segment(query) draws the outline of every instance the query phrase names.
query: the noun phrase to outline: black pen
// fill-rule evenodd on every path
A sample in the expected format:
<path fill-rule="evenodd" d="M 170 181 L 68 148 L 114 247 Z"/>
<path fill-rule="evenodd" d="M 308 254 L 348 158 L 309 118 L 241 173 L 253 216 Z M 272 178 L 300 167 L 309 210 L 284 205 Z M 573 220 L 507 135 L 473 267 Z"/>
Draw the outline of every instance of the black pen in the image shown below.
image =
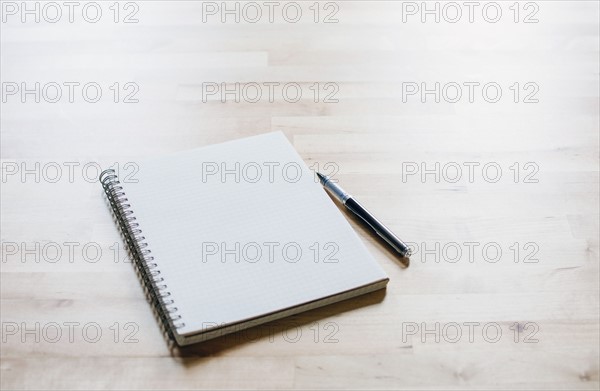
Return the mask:
<path fill-rule="evenodd" d="M 367 210 L 349 194 L 345 192 L 342 188 L 335 183 L 331 181 L 329 177 L 323 175 L 317 172 L 317 175 L 323 187 L 346 207 L 368 225 L 397 252 L 403 257 L 408 257 L 411 255 L 411 251 L 405 243 L 399 238 L 388 228 L 380 222 Z"/>

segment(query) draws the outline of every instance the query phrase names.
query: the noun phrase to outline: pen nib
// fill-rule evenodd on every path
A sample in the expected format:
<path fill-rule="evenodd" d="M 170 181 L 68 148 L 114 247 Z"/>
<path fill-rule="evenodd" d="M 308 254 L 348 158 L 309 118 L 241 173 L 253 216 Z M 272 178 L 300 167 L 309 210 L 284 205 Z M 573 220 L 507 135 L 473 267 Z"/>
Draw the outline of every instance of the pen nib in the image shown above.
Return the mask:
<path fill-rule="evenodd" d="M 317 172 L 316 175 L 317 175 L 319 179 L 321 184 L 324 185 L 328 178 L 325 176 Z"/>

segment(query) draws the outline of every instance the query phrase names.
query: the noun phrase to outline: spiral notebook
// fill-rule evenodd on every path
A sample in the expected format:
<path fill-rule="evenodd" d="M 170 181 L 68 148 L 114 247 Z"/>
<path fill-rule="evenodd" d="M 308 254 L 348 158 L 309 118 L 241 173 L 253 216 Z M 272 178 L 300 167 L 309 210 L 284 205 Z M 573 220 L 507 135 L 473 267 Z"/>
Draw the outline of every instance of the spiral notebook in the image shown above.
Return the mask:
<path fill-rule="evenodd" d="M 100 180 L 146 288 L 149 298 L 168 334 L 180 346 L 203 341 L 386 287 L 388 277 L 372 256 L 282 132 L 274 132 L 183 152 L 159 158 L 138 162 L 139 170 L 135 178 L 122 179 L 112 170 L 103 171 Z"/>

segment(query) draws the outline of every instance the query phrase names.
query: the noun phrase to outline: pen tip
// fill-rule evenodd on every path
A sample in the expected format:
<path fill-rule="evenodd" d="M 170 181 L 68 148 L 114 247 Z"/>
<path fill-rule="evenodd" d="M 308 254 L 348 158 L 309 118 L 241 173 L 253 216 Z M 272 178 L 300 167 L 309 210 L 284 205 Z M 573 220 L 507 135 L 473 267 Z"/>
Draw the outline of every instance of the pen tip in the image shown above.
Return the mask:
<path fill-rule="evenodd" d="M 322 185 L 323 184 L 324 184 L 327 179 L 327 177 L 323 175 L 318 172 L 316 174 L 319 179 Z"/>

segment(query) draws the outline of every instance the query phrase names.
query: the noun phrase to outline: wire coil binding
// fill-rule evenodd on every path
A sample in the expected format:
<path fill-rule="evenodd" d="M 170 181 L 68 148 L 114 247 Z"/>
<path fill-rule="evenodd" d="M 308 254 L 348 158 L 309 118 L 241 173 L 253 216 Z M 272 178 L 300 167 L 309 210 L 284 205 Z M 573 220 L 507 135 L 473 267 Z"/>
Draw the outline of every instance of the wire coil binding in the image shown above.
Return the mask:
<path fill-rule="evenodd" d="M 171 334 L 171 330 L 180 328 L 185 326 L 173 300 L 156 262 L 143 235 L 128 199 L 115 171 L 111 168 L 101 172 L 99 179 L 112 209 L 117 219 L 121 231 L 134 260 L 150 298 L 167 331 Z"/>

